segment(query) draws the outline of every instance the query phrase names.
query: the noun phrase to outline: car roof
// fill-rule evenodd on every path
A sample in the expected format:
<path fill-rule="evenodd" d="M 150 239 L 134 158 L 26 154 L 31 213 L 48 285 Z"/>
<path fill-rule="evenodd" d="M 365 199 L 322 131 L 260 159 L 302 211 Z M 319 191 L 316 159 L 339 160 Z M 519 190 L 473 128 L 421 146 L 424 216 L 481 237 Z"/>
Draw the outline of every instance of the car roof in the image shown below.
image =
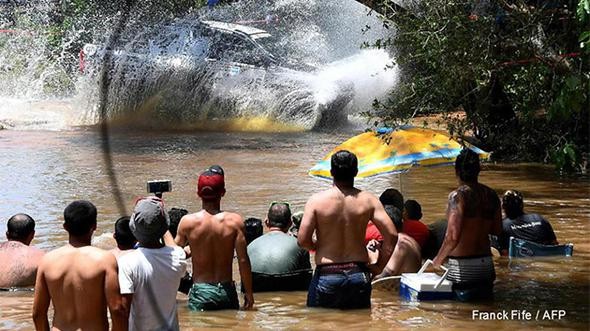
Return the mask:
<path fill-rule="evenodd" d="M 270 33 L 264 30 L 252 27 L 238 24 L 230 23 L 215 21 L 202 21 L 203 24 L 205 24 L 211 28 L 218 30 L 221 30 L 231 32 L 241 32 L 247 35 L 253 39 L 257 39 L 261 38 L 270 37 Z"/>

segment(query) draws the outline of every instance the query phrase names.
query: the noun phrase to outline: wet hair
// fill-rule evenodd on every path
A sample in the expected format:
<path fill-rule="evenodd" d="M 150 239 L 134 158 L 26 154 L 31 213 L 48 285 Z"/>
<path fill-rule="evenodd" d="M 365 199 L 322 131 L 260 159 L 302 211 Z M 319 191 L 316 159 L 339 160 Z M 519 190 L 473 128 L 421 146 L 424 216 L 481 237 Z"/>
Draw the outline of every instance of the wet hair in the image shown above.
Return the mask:
<path fill-rule="evenodd" d="M 286 229 L 290 226 L 291 222 L 291 211 L 289 206 L 285 203 L 273 203 L 269 209 L 267 216 L 270 227 L 278 227 L 282 229 Z"/>
<path fill-rule="evenodd" d="M 331 158 L 331 174 L 335 181 L 350 181 L 354 179 L 358 172 L 358 161 L 356 155 L 346 150 L 342 150 L 333 154 Z"/>
<path fill-rule="evenodd" d="M 462 149 L 455 162 L 455 169 L 456 173 L 462 181 L 467 182 L 472 182 L 477 181 L 478 176 L 480 171 L 480 162 L 478 154 L 468 148 Z"/>
<path fill-rule="evenodd" d="M 515 219 L 520 216 L 524 214 L 523 195 L 519 191 L 513 190 L 509 190 L 504 193 L 502 200 L 502 207 L 507 217 L 511 219 Z"/>
<path fill-rule="evenodd" d="M 186 209 L 178 208 L 171 208 L 168 212 L 170 220 L 170 224 L 169 229 L 170 232 L 173 237 L 176 237 L 177 231 L 181 218 L 189 213 Z"/>
<path fill-rule="evenodd" d="M 262 236 L 263 232 L 262 220 L 258 218 L 255 218 L 252 217 L 248 218 L 244 221 L 245 225 L 245 233 L 247 245 L 253 241 L 257 238 L 261 236 Z"/>
<path fill-rule="evenodd" d="M 399 209 L 392 205 L 385 205 L 384 208 L 387 214 L 391 219 L 393 222 L 397 232 L 401 232 L 403 227 L 401 212 Z"/>
<path fill-rule="evenodd" d="M 30 234 L 34 232 L 35 226 L 35 222 L 33 218 L 26 214 L 20 213 L 14 215 L 8 220 L 7 225 L 7 231 L 6 235 L 8 240 L 25 240 Z"/>
<path fill-rule="evenodd" d="M 114 237 L 116 241 L 118 246 L 120 246 L 132 248 L 135 244 L 137 240 L 130 229 L 129 224 L 130 220 L 130 216 L 123 216 L 116 220 L 115 224 L 115 228 Z"/>
<path fill-rule="evenodd" d="M 421 206 L 417 201 L 413 200 L 407 200 L 404 204 L 404 211 L 405 211 L 408 218 L 414 220 L 420 220 L 422 217 L 422 213 Z"/>
<path fill-rule="evenodd" d="M 97 209 L 91 202 L 83 200 L 78 200 L 69 204 L 64 211 L 64 217 L 66 229 L 70 235 L 77 236 L 88 234 L 92 228 L 97 224 Z"/>
<path fill-rule="evenodd" d="M 382 205 L 392 205 L 399 209 L 400 210 L 402 210 L 404 206 L 404 202 L 403 195 L 396 189 L 392 188 L 388 188 L 380 195 L 379 200 L 381 201 Z"/>

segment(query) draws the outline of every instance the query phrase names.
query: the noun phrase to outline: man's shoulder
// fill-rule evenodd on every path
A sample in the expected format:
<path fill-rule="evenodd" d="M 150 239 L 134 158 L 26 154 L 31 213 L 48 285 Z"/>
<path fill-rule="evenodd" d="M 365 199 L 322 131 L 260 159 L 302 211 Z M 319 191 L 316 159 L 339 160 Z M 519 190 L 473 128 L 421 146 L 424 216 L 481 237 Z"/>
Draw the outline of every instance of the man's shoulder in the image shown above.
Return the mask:
<path fill-rule="evenodd" d="M 224 211 L 222 217 L 224 222 L 229 225 L 236 228 L 240 228 L 240 229 L 244 227 L 243 217 L 239 214 L 234 212 Z"/>
<path fill-rule="evenodd" d="M 142 260 L 141 257 L 143 254 L 141 250 L 142 249 L 135 249 L 132 251 L 124 254 L 119 257 L 117 261 L 119 267 L 123 266 L 127 266 L 128 267 L 136 265 Z"/>

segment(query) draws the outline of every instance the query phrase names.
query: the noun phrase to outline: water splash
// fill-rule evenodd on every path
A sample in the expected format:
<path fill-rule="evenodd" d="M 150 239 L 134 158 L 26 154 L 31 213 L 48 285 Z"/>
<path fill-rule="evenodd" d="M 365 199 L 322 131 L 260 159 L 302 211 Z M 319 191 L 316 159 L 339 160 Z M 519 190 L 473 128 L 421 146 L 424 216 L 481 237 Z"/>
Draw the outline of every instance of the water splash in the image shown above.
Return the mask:
<path fill-rule="evenodd" d="M 125 31 L 121 43 L 114 50 L 118 53 L 109 73 L 110 87 L 107 107 L 111 123 L 127 126 L 169 127 L 188 129 L 198 128 L 263 131 L 287 131 L 329 128 L 347 122 L 347 115 L 368 110 L 373 99 L 385 95 L 395 84 L 396 72 L 383 70 L 391 61 L 390 56 L 382 50 L 360 50 L 361 42 L 384 36 L 387 32 L 380 28 L 381 23 L 377 18 L 367 15 L 367 9 L 354 1 L 305 1 L 278 0 L 274 1 L 240 1 L 211 10 L 203 9 L 171 19 L 160 17 L 152 22 L 145 22 L 145 13 L 138 11 Z M 25 99 L 50 99 L 70 94 L 75 114 L 67 114 L 68 122 L 77 117 L 77 124 L 92 124 L 97 122 L 96 106 L 99 83 L 93 72 L 103 64 L 97 63 L 83 75 L 71 75 L 76 71 L 77 53 L 70 51 L 77 45 L 81 48 L 86 41 L 99 46 L 104 44 L 108 28 L 115 17 L 102 17 L 104 25 L 86 16 L 86 21 L 72 25 L 61 46 L 63 57 L 53 66 L 71 74 L 61 78 L 68 87 L 57 93 L 40 88 L 49 81 L 41 74 L 38 78 L 22 75 L 18 78 L 29 84 L 13 83 L 10 89 L 0 90 L 0 95 Z M 256 68 L 220 78 L 213 66 L 203 56 L 203 45 L 195 33 L 198 20 L 214 20 L 239 23 L 268 30 L 274 37 L 273 41 L 264 45 L 280 60 L 279 65 L 267 70 Z M 43 44 L 48 42 L 47 38 L 37 38 L 39 54 L 43 54 Z M 8 115 L 0 105 L 0 121 Z M 361 31 L 368 26 L 372 27 L 366 34 Z M 237 54 L 241 59 L 249 54 Z M 50 82 L 60 81 L 54 77 Z"/>

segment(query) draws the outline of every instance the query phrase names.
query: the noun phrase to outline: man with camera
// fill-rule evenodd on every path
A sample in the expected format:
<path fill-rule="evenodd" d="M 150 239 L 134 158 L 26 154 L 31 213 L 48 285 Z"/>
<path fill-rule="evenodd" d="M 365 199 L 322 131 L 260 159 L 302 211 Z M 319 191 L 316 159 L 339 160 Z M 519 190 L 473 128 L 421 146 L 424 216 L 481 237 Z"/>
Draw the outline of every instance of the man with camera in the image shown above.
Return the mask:
<path fill-rule="evenodd" d="M 177 245 L 184 246 L 188 241 L 192 253 L 193 273 L 193 284 L 189 294 L 189 308 L 194 311 L 229 309 L 239 309 L 239 305 L 236 288 L 232 277 L 232 266 L 235 249 L 237 255 L 241 279 L 244 289 L 244 309 L 252 309 L 253 303 L 251 265 L 247 254 L 244 224 L 241 216 L 235 213 L 221 211 L 220 201 L 225 193 L 224 173 L 222 168 L 218 166 L 212 166 L 200 175 L 198 181 L 197 194 L 202 200 L 203 210 L 183 217 L 178 227 L 176 241 Z"/>

